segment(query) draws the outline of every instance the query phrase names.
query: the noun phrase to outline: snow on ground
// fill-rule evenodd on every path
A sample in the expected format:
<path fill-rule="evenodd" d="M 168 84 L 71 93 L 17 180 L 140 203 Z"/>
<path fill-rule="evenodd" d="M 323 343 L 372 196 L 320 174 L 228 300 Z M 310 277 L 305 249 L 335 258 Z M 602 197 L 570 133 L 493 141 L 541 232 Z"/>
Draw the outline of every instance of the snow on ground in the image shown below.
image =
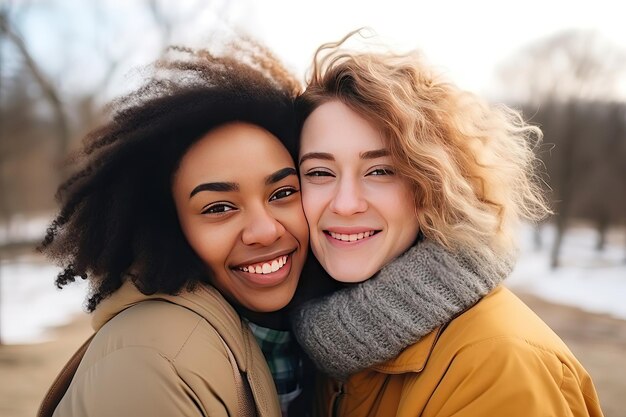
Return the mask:
<path fill-rule="evenodd" d="M 554 270 L 550 269 L 549 253 L 554 237 L 554 228 L 546 225 L 541 232 L 544 247 L 538 251 L 533 248 L 532 230 L 528 227 L 522 231 L 520 238 L 521 256 L 511 277 L 506 281 L 506 285 L 513 289 L 519 289 L 536 295 L 553 303 L 575 306 L 590 312 L 605 313 L 618 318 L 626 319 L 626 230 L 622 229 L 613 230 L 609 235 L 607 245 L 603 251 L 595 251 L 597 236 L 595 231 L 589 228 L 580 227 L 568 229 L 564 236 L 560 258 L 561 266 Z"/>
<path fill-rule="evenodd" d="M 554 271 L 550 270 L 548 253 L 554 233 L 553 227 L 545 227 L 542 231 L 544 249 L 536 252 L 532 246 L 532 230 L 528 228 L 523 230 L 520 237 L 521 255 L 513 274 L 506 282 L 510 288 L 523 290 L 555 303 L 577 306 L 588 311 L 609 314 L 619 318 L 626 319 L 626 235 L 626 231 L 622 229 L 611 232 L 608 246 L 602 253 L 594 250 L 596 236 L 594 230 L 579 228 L 568 231 L 564 240 L 561 259 L 562 267 Z M 0 331 L 3 342 L 9 344 L 42 342 L 48 337 L 47 329 L 67 323 L 75 315 L 82 312 L 87 289 L 85 282 L 71 284 L 59 291 L 53 283 L 59 268 L 25 258 L 0 263 Z"/>
<path fill-rule="evenodd" d="M 39 242 L 42 237 L 42 233 L 46 230 L 52 219 L 51 214 L 28 217 L 18 214 L 11 217 L 9 221 L 5 223 L 0 223 L 0 244 L 6 244 L 12 242 Z"/>
<path fill-rule="evenodd" d="M 54 327 L 68 323 L 72 317 L 82 312 L 87 290 L 86 282 L 82 281 L 70 284 L 62 290 L 57 289 L 53 282 L 60 269 L 58 267 L 24 258 L 0 264 L 0 337 L 3 343 L 8 344 L 36 343 L 48 340 L 49 336 L 47 331 Z"/>

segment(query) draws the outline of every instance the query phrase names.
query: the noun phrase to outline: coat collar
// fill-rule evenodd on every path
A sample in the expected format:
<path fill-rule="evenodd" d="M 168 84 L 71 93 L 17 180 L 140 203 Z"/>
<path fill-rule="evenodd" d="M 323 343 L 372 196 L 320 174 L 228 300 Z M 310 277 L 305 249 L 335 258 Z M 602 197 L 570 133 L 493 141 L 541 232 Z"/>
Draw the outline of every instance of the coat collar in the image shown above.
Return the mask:
<path fill-rule="evenodd" d="M 372 369 L 379 372 L 389 374 L 398 374 L 412 372 L 416 373 L 421 372 L 424 368 L 444 327 L 440 327 L 423 337 L 416 343 L 403 350 L 398 356 L 380 364 L 373 366 Z"/>
<path fill-rule="evenodd" d="M 230 349 L 241 372 L 246 375 L 255 401 L 259 417 L 268 416 L 274 416 L 280 414 L 278 400 L 274 388 L 274 384 L 262 354 L 251 331 L 234 309 L 214 287 L 199 284 L 194 291 L 182 291 L 176 295 L 159 294 L 147 295 L 140 292 L 131 282 L 127 281 L 114 293 L 99 304 L 93 314 L 92 321 L 92 327 L 97 331 L 110 320 L 122 311 L 144 301 L 166 301 L 187 308 L 204 318 L 219 334 Z"/>
<path fill-rule="evenodd" d="M 441 335 L 450 323 L 466 313 L 469 313 L 476 305 L 481 303 L 483 300 L 488 299 L 501 292 L 506 290 L 501 284 L 491 292 L 485 296 L 476 304 L 458 313 L 451 321 L 444 325 L 437 328 L 414 344 L 402 351 L 398 356 L 380 364 L 373 366 L 372 369 L 381 373 L 394 374 L 398 374 L 411 372 L 418 373 L 423 370 L 435 346 Z"/>
<path fill-rule="evenodd" d="M 143 301 L 158 300 L 169 302 L 186 308 L 206 319 L 225 341 L 231 350 L 241 371 L 248 372 L 250 357 L 251 343 L 256 343 L 251 333 L 233 308 L 214 287 L 199 284 L 194 291 L 183 291 L 176 295 L 158 294 L 148 295 L 142 294 L 131 281 L 126 281 L 121 287 L 110 296 L 99 303 L 92 317 L 92 326 L 96 332 L 110 320 L 122 311 Z"/>

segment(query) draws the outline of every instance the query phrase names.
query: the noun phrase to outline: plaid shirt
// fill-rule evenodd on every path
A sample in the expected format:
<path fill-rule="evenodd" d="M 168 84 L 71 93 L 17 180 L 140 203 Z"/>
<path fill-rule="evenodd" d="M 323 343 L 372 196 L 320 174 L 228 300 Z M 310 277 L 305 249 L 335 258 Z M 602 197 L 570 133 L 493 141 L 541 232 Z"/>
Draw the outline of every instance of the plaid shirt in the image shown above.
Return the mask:
<path fill-rule="evenodd" d="M 287 415 L 286 411 L 289 403 L 297 397 L 301 392 L 301 388 L 299 382 L 302 377 L 302 362 L 298 355 L 294 345 L 295 343 L 290 332 L 278 330 L 262 327 L 247 320 L 247 323 L 255 337 L 264 355 L 276 386 L 282 410 L 283 417 Z"/>

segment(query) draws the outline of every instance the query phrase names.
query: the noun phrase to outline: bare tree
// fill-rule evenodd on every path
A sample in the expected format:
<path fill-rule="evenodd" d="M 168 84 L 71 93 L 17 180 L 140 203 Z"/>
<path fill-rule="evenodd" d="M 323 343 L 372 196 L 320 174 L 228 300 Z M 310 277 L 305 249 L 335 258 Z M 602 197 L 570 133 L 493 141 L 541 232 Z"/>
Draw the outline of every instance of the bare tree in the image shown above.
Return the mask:
<path fill-rule="evenodd" d="M 0 16 L 0 30 L 8 41 L 12 43 L 15 47 L 23 61 L 25 66 L 32 76 L 34 81 L 39 87 L 44 97 L 49 104 L 53 112 L 57 126 L 56 125 L 57 141 L 57 154 L 59 160 L 64 157 L 69 148 L 70 138 L 70 133 L 68 124 L 68 120 L 60 95 L 31 55 L 26 44 L 9 19 L 8 13 L 4 12 Z"/>
<path fill-rule="evenodd" d="M 507 90 L 508 99 L 519 103 L 535 116 L 532 121 L 540 125 L 544 133 L 545 142 L 555 146 L 549 155 L 541 155 L 548 173 L 546 179 L 552 190 L 552 204 L 558 214 L 555 218 L 556 236 L 551 252 L 551 265 L 557 268 L 562 240 L 569 221 L 573 219 L 584 219 L 592 221 L 598 230 L 598 247 L 603 247 L 607 230 L 610 225 L 624 222 L 626 211 L 620 192 L 612 192 L 622 188 L 621 180 L 626 155 L 620 150 L 626 139 L 624 135 L 624 100 L 617 85 L 626 78 L 626 51 L 591 31 L 566 31 L 530 45 L 519 52 L 500 70 L 501 88 Z"/>
<path fill-rule="evenodd" d="M 156 32 L 160 35 L 161 55 L 172 43 L 175 32 L 183 27 L 204 9 L 218 7 L 217 14 L 223 17 L 227 15 L 229 6 L 229 2 L 223 2 L 221 6 L 214 1 L 210 2 L 200 0 L 196 0 L 188 8 L 176 8 L 168 7 L 162 0 L 146 0 L 146 8 L 154 21 L 156 28 Z"/>
<path fill-rule="evenodd" d="M 0 2 L 0 44 L 10 52 L 1 51 L 0 64 L 1 83 L 0 88 L 2 107 L 0 111 L 0 224 L 7 221 L 15 212 L 24 212 L 26 208 L 34 208 L 32 212 L 51 208 L 53 191 L 64 172 L 58 168 L 77 138 L 84 132 L 100 122 L 103 92 L 113 85 L 119 84 L 117 76 L 138 64 L 133 58 L 140 52 L 146 63 L 156 58 L 173 42 L 178 42 L 177 36 L 199 22 L 198 17 L 210 12 L 216 22 L 225 21 L 233 3 L 226 0 L 196 0 L 181 6 L 157 0 L 141 0 L 121 7 L 135 7 L 134 12 L 152 21 L 139 38 L 135 34 L 134 22 L 117 19 L 117 6 L 105 0 L 92 0 L 88 3 L 80 3 L 81 12 L 65 20 L 59 19 L 67 5 L 61 0 L 50 0 L 43 6 L 35 0 L 23 0 L 12 2 Z M 50 66 L 47 59 L 37 55 L 32 42 L 36 36 L 50 36 L 63 50 L 52 50 L 52 55 L 67 54 L 66 60 L 56 68 Z M 82 64 L 83 56 L 77 50 L 95 52 L 91 57 L 97 60 L 98 69 L 92 73 L 81 73 L 83 83 L 80 88 L 74 88 L 71 77 Z M 49 19 L 52 29 L 31 33 L 23 19 L 43 10 L 56 18 Z M 95 33 L 94 37 L 84 37 L 85 26 Z M 158 39 L 156 49 L 148 40 Z M 15 70 L 7 71 L 7 64 Z M 91 20 L 84 25 L 84 18 Z M 151 57 L 144 53 L 149 49 Z M 41 195 L 50 196 L 47 200 Z"/>
<path fill-rule="evenodd" d="M 499 78 L 503 88 L 515 101 L 535 105 L 552 101 L 591 100 L 624 100 L 619 94 L 618 84 L 624 79 L 626 67 L 626 51 L 594 31 L 576 30 L 569 30 L 535 42 L 514 54 L 499 70 Z"/>

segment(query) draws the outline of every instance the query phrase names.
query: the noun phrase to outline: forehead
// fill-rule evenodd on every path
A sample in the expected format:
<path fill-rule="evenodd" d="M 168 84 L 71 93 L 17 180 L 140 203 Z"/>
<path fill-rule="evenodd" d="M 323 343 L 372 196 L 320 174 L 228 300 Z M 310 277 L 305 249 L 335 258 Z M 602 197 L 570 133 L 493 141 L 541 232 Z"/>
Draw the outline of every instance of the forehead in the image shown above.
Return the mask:
<path fill-rule="evenodd" d="M 194 182 L 201 181 L 236 181 L 240 178 L 245 179 L 248 173 L 248 177 L 263 176 L 285 167 L 293 167 L 294 164 L 287 150 L 277 138 L 261 127 L 249 124 L 237 122 L 225 125 L 212 130 L 194 144 L 182 158 L 177 174 L 178 179 Z"/>
<path fill-rule="evenodd" d="M 263 154 L 276 154 L 277 159 L 291 160 L 287 150 L 275 136 L 261 127 L 247 123 L 235 122 L 218 127 L 209 132 L 189 149 L 183 158 L 183 162 L 210 161 L 216 163 L 223 162 L 230 165 L 233 157 L 240 160 L 248 156 Z M 230 157 L 228 161 L 223 161 L 226 157 Z"/>
<path fill-rule="evenodd" d="M 309 152 L 336 151 L 359 152 L 385 148 L 382 136 L 378 130 L 368 121 L 342 102 L 334 100 L 323 104 L 313 111 L 303 124 L 301 143 L 301 154 Z"/>

